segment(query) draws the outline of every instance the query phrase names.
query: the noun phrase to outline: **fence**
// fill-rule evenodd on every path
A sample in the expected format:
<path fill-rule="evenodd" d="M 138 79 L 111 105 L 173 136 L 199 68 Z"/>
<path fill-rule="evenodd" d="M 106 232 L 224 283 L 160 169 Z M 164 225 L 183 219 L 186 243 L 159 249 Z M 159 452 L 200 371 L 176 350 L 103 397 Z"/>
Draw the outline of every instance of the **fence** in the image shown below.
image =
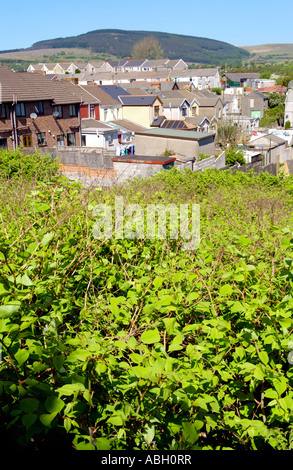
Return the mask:
<path fill-rule="evenodd" d="M 61 164 L 66 165 L 87 167 L 96 170 L 113 170 L 113 165 L 112 158 L 116 155 L 115 151 L 92 147 L 78 147 L 74 146 L 70 147 L 61 147 L 48 147 L 35 149 L 31 148 L 28 148 L 21 150 L 25 153 L 33 153 L 37 150 L 41 154 L 51 155 L 54 159 L 58 160 Z"/>

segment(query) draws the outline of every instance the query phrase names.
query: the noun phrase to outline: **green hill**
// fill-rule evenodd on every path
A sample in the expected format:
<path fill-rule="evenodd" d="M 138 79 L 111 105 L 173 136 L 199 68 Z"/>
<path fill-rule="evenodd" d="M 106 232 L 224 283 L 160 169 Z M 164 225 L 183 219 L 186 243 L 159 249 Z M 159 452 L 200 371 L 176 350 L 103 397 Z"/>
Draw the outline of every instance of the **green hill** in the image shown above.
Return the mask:
<path fill-rule="evenodd" d="M 267 44 L 252 46 L 245 46 L 242 48 L 251 54 L 250 60 L 255 61 L 269 62 L 272 63 L 283 62 L 289 60 L 293 60 L 293 43 L 281 43 L 279 44 Z"/>
<path fill-rule="evenodd" d="M 101 30 L 97 30 L 76 36 L 39 41 L 32 46 L 32 49 L 51 48 L 89 48 L 95 53 L 104 53 L 123 58 L 131 56 L 133 45 L 140 40 L 151 35 L 158 39 L 166 57 L 173 59 L 181 58 L 186 61 L 210 65 L 218 65 L 224 63 L 235 63 L 240 61 L 249 57 L 249 52 L 227 43 L 215 40 L 190 36 L 159 32 L 143 31 L 128 31 L 112 29 L 105 29 Z"/>

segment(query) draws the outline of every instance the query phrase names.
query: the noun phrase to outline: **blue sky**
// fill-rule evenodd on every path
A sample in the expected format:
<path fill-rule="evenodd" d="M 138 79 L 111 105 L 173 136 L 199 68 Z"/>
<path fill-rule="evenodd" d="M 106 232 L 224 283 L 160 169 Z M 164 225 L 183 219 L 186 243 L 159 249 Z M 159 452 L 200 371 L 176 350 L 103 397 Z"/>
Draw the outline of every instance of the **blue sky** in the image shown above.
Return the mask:
<path fill-rule="evenodd" d="M 50 0 L 45 2 L 38 0 L 14 0 L 14 2 L 5 2 L 1 7 L 1 27 L 0 50 L 29 47 L 36 41 L 59 37 L 73 36 L 97 29 L 113 29 L 159 31 L 214 39 L 230 43 L 236 46 L 256 45 L 270 43 L 293 43 L 293 30 L 292 26 L 293 6 L 293 0 L 284 0 L 279 3 L 274 0 L 208 0 L 204 1 L 192 0 L 184 2 L 177 0 L 150 0 L 141 2 L 137 0 L 95 0 Z"/>

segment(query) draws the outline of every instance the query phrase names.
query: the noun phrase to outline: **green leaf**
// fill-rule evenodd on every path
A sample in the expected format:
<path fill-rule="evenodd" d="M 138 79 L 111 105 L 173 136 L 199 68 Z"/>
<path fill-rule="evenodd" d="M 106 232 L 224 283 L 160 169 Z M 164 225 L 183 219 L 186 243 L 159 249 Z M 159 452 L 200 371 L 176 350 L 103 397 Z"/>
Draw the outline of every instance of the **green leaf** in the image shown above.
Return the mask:
<path fill-rule="evenodd" d="M 20 304 L 7 304 L 0 306 L 0 317 L 4 318 L 9 316 L 16 312 L 20 309 Z"/>
<path fill-rule="evenodd" d="M 50 206 L 46 203 L 39 203 L 41 202 L 33 204 L 35 212 L 38 213 L 44 212 L 49 210 L 50 208 Z"/>
<path fill-rule="evenodd" d="M 159 342 L 160 342 L 160 336 L 159 332 L 157 328 L 155 328 L 155 329 L 144 331 L 141 336 L 141 341 L 146 344 L 153 344 Z"/>
<path fill-rule="evenodd" d="M 29 286 L 27 287 L 34 285 L 34 284 L 28 276 L 29 275 L 25 274 L 21 276 L 18 276 L 16 279 L 16 283 L 19 284 L 26 286 Z"/>
<path fill-rule="evenodd" d="M 65 405 L 64 401 L 60 398 L 56 396 L 50 396 L 46 399 L 45 403 L 45 407 L 49 414 L 50 413 L 58 413 L 62 410 Z"/>
<path fill-rule="evenodd" d="M 276 399 L 278 398 L 278 394 L 277 391 L 271 388 L 272 389 L 265 390 L 264 395 L 267 398 Z"/>
<path fill-rule="evenodd" d="M 259 355 L 260 359 L 261 360 L 263 364 L 267 365 L 269 361 L 269 357 L 267 353 L 265 352 L 267 351 L 260 351 Z"/>
<path fill-rule="evenodd" d="M 122 416 L 117 415 L 115 416 L 113 416 L 108 419 L 107 422 L 108 423 L 112 424 L 116 426 L 121 426 L 123 425 L 123 421 L 121 417 Z"/>
<path fill-rule="evenodd" d="M 35 398 L 25 398 L 20 401 L 20 409 L 25 412 L 27 413 L 31 413 L 35 412 L 38 408 L 39 404 L 39 400 Z"/>
<path fill-rule="evenodd" d="M 163 319 L 165 326 L 166 330 L 169 335 L 173 334 L 175 325 L 176 323 L 176 318 L 165 318 Z"/>
<path fill-rule="evenodd" d="M 66 361 L 68 362 L 72 362 L 73 363 L 79 361 L 86 361 L 89 355 L 89 352 L 85 350 L 79 349 L 78 349 L 74 351 L 67 357 Z"/>
<path fill-rule="evenodd" d="M 97 438 L 96 441 L 96 446 L 97 450 L 110 450 L 111 448 L 111 443 L 109 439 L 103 438 Z"/>
<path fill-rule="evenodd" d="M 20 366 L 29 358 L 29 351 L 24 349 L 20 349 L 16 352 L 15 357 L 15 358 Z"/>
<path fill-rule="evenodd" d="M 182 425 L 182 434 L 185 440 L 189 442 L 190 444 L 194 444 L 197 440 L 199 437 L 199 433 L 196 428 L 194 424 L 187 422 L 183 422 Z"/>
<path fill-rule="evenodd" d="M 38 415 L 36 414 L 27 414 L 22 417 L 22 423 L 26 429 L 27 430 L 35 423 L 38 417 Z"/>
<path fill-rule="evenodd" d="M 163 283 L 163 279 L 159 277 L 156 277 L 153 282 L 153 284 L 156 290 L 160 289 Z"/>
<path fill-rule="evenodd" d="M 47 414 L 41 414 L 39 418 L 42 424 L 47 427 L 50 427 L 52 422 L 56 416 L 57 415 L 56 411 L 55 413 Z"/>
<path fill-rule="evenodd" d="M 71 419 L 69 418 L 65 418 L 64 421 L 64 427 L 67 432 L 69 432 L 72 426 Z"/>
<path fill-rule="evenodd" d="M 252 243 L 251 239 L 248 238 L 244 236 L 240 236 L 238 239 L 239 244 L 245 246 L 250 245 Z"/>
<path fill-rule="evenodd" d="M 47 246 L 54 237 L 55 233 L 54 232 L 50 232 L 46 234 L 41 241 L 41 245 L 43 246 Z"/>
<path fill-rule="evenodd" d="M 143 434 L 143 436 L 147 443 L 150 444 L 153 440 L 155 436 L 155 428 L 156 427 L 147 425 Z"/>
<path fill-rule="evenodd" d="M 84 391 L 85 389 L 83 385 L 79 383 L 75 383 L 73 384 L 66 384 L 56 390 L 60 395 L 70 396 L 71 395 L 78 391 Z"/>
<path fill-rule="evenodd" d="M 59 372 L 63 366 L 65 360 L 65 356 L 63 355 L 58 355 L 53 358 L 53 364 L 55 368 L 56 368 Z"/>
<path fill-rule="evenodd" d="M 228 284 L 227 284 L 223 286 L 221 286 L 220 291 L 220 296 L 228 296 L 232 294 L 233 292 L 233 291 L 232 287 Z"/>

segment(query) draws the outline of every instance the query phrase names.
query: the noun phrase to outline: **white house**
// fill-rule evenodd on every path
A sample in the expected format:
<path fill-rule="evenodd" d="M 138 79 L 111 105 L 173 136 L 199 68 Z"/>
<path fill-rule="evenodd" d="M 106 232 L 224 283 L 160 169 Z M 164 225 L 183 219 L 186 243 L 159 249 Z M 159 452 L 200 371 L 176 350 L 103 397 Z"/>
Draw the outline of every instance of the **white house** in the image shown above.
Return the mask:
<path fill-rule="evenodd" d="M 284 121 L 285 123 L 289 121 L 290 123 L 290 127 L 293 128 L 293 81 L 290 81 L 288 85 L 288 90 L 285 101 L 285 112 Z"/>
<path fill-rule="evenodd" d="M 175 96 L 177 97 L 173 97 L 161 98 L 163 103 L 163 115 L 169 120 L 180 120 L 190 116 L 190 103 L 185 98 Z"/>
<path fill-rule="evenodd" d="M 108 150 L 114 150 L 118 147 L 120 147 L 118 136 L 119 136 L 119 128 L 115 127 L 94 119 L 82 119 L 81 122 L 82 138 L 82 142 L 83 146 L 89 147 L 93 147 L 102 148 Z"/>

